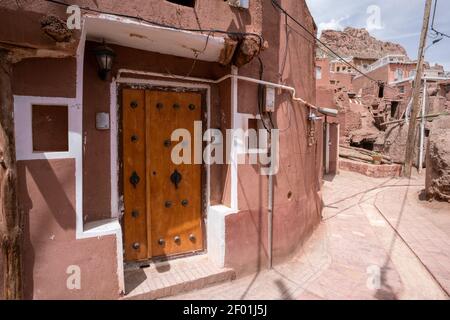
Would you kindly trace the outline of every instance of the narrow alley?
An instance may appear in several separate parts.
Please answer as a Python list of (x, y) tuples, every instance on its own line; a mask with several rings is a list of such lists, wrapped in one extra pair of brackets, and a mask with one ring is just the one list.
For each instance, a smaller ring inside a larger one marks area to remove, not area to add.
[(172, 299), (226, 300), (231, 299), (294, 299), (298, 300), (313, 299), (447, 299), (450, 291), (450, 271), (446, 266), (450, 265), (450, 215), (450, 203), (430, 203), (422, 199), (424, 176), (415, 176), (410, 181), (406, 179), (376, 179), (349, 172), (341, 172), (341, 174), (325, 181), (324, 190), (325, 207), (322, 222), (314, 234), (301, 251), (296, 253), (291, 260), (268, 270), (227, 283), (171, 298)]

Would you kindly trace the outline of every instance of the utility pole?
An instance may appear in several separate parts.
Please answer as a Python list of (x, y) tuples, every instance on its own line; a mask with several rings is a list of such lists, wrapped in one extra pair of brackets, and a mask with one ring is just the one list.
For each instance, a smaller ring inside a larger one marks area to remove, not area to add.
[(416, 143), (417, 125), (417, 119), (420, 109), (420, 91), (423, 73), (424, 54), (430, 19), (432, 3), (432, 0), (426, 0), (422, 31), (420, 41), (418, 56), (418, 63), (414, 86), (412, 111), (409, 124), (408, 137), (406, 146), (405, 165), (405, 177), (411, 177), (412, 172), (412, 168)]

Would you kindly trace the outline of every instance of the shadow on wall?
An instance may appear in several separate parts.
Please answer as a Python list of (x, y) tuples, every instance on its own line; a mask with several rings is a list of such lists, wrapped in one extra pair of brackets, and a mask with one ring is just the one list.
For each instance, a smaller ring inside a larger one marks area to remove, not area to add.
[[(34, 274), (43, 272), (40, 270), (34, 271), (36, 255), (45, 255), (48, 242), (75, 239), (75, 217), (73, 180), (75, 169), (74, 160), (54, 160), (50, 162), (46, 160), (34, 160), (32, 161), (18, 161), (19, 190), (19, 201), (20, 207), (24, 212), (24, 244), (23, 248), (24, 256), (24, 290), (26, 299), (32, 299), (34, 295)], [(68, 199), (70, 194), (73, 199)]]

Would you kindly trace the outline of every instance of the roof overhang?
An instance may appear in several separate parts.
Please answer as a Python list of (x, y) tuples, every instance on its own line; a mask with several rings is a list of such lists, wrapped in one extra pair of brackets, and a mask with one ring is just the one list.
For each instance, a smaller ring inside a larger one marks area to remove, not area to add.
[(219, 62), (223, 64), (229, 64), (237, 43), (226, 38), (198, 32), (193, 32), (158, 26), (142, 22), (132, 19), (109, 15), (86, 15), (84, 24), (87, 40), (100, 41), (104, 40), (109, 44), (114, 44), (152, 52), (212, 62)]

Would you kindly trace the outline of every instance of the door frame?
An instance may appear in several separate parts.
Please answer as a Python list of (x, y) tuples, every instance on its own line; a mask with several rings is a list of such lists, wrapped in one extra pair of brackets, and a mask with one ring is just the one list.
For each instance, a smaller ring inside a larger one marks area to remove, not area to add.
[[(124, 210), (122, 180), (123, 173), (122, 168), (123, 151), (122, 140), (122, 89), (127, 88), (142, 90), (165, 90), (173, 92), (197, 92), (201, 94), (202, 98), (202, 114), (203, 132), (210, 128), (211, 116), (211, 86), (207, 84), (176, 81), (171, 81), (151, 79), (127, 78), (121, 78), (118, 82), (115, 78), (111, 84), (110, 126), (111, 140), (111, 204), (112, 218), (117, 218), (121, 219)], [(201, 184), (202, 206), (201, 218), (203, 237), (203, 250), (198, 252), (182, 254), (162, 258), (166, 260), (198, 254), (203, 254), (207, 253), (207, 228), (206, 226), (208, 213), (210, 206), (210, 166), (203, 162), (202, 169), (202, 180)], [(122, 239), (124, 236), (124, 228), (121, 220), (122, 234)], [(148, 260), (157, 260), (158, 258), (153, 257)]]

